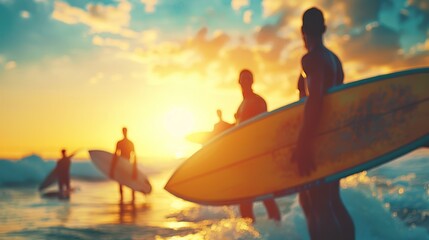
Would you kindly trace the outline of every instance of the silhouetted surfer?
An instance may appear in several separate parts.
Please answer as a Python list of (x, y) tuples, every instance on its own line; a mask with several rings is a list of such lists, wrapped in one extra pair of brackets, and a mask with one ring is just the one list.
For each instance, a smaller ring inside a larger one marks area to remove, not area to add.
[(215, 124), (212, 132), (214, 136), (232, 127), (233, 125), (224, 121), (222, 116), (222, 112), (219, 108), (217, 111), (217, 115), (219, 119), (219, 121)]
[[(253, 75), (250, 70), (245, 69), (240, 72), (239, 78), (239, 82), (242, 91), (243, 99), (235, 115), (237, 125), (249, 119), (267, 111), (267, 106), (266, 102), (262, 97), (255, 93), (252, 88), (253, 82)], [(277, 205), (274, 199), (267, 199), (263, 201), (263, 202), (267, 210), (269, 218), (273, 220), (280, 221), (280, 213)], [(240, 212), (243, 218), (250, 218), (255, 222), (255, 218), (253, 212), (253, 202), (243, 202), (240, 206)]]
[[(311, 150), (313, 144), (314, 135), (317, 131), (323, 110), (322, 105), (323, 97), (328, 88), (343, 83), (344, 76), (341, 62), (337, 56), (323, 45), (323, 35), (326, 29), (322, 12), (316, 8), (310, 8), (303, 15), (302, 36), (308, 53), (303, 56), (301, 61), (303, 73), (301, 75), (298, 82), (298, 88), (300, 92), (300, 97), (308, 96), (305, 103), (303, 125), (299, 134), (296, 149), (291, 159), (298, 164), (298, 168), (301, 175), (307, 175), (315, 170), (314, 157)], [(340, 197), (339, 188), (339, 181), (335, 181), (299, 193), (299, 200), (305, 214), (311, 239), (354, 239), (355, 233), (353, 221), (344, 206)]]
[(66, 198), (70, 196), (71, 187), (70, 186), (70, 172), (71, 158), (75, 155), (73, 154), (67, 157), (66, 150), (67, 149), (62, 149), (61, 152), (62, 154), (62, 158), (57, 161), (56, 168), (58, 178), (59, 196), (61, 198)]
[[(133, 179), (137, 179), (137, 163), (135, 150), (134, 145), (127, 137), (127, 128), (124, 127), (122, 130), (123, 134), (123, 139), (117, 142), (115, 151), (113, 155), (112, 164), (110, 170), (110, 177), (113, 178), (114, 176), (114, 170), (116, 166), (117, 161), (117, 157), (120, 156), (124, 158), (124, 159), (131, 160), (131, 155), (133, 159), (133, 170), (132, 177)], [(119, 184), (120, 200), (123, 201), (123, 188), (121, 184)], [(135, 192), (136, 191), (132, 190), (132, 200), (134, 203), (135, 199)]]

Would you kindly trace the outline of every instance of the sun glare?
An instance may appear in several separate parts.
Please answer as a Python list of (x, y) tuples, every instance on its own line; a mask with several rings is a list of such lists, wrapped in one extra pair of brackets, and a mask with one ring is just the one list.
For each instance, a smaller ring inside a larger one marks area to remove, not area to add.
[(184, 139), (185, 136), (195, 130), (194, 128), (195, 124), (195, 118), (193, 113), (187, 109), (183, 107), (174, 107), (167, 111), (164, 117), (164, 127), (166, 131), (172, 138), (177, 139)]

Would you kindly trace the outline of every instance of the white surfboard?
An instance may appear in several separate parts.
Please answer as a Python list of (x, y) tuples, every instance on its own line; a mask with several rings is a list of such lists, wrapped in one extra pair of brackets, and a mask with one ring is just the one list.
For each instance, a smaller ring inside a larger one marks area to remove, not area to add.
[[(137, 170), (137, 179), (132, 179), (133, 167), (131, 163), (127, 160), (121, 157), (118, 157), (115, 169), (114, 174), (113, 180), (134, 190), (141, 192), (145, 194), (149, 194), (152, 189), (151, 185), (146, 175), (142, 171)], [(98, 168), (105, 175), (110, 178), (109, 174), (112, 161), (113, 157), (113, 154), (105, 151), (99, 150), (88, 150), (92, 161)]]

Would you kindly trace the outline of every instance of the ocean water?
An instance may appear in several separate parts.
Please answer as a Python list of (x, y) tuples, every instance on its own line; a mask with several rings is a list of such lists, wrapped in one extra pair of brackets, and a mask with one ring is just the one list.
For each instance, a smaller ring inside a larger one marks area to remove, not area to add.
[[(0, 239), (172, 239), (309, 239), (305, 219), (298, 203), (296, 194), (276, 199), (282, 213), (282, 223), (276, 223), (267, 219), (263, 205), (255, 202), (256, 223), (253, 224), (239, 217), (237, 206), (204, 206), (184, 201), (166, 192), (163, 187), (177, 164), (157, 166), (139, 166), (148, 175), (153, 187), (152, 195), (144, 196), (138, 193), (135, 205), (130, 202), (130, 193), (125, 191), (125, 200), (122, 205), (119, 200), (117, 183), (108, 180), (88, 161), (77, 161), (72, 164), (72, 185), (77, 189), (68, 201), (41, 197), (36, 187), (55, 165), (54, 161), (45, 160), (33, 155), (17, 161), (0, 160)], [(429, 149), (419, 149), (382, 166), (341, 180), (341, 196), (354, 221), (356, 230), (356, 239), (429, 239), (429, 173)]]

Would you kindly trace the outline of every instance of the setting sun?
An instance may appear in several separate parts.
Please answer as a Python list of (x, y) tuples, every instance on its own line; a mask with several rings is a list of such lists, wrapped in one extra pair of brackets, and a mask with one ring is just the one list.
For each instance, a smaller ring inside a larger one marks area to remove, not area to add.
[(164, 118), (163, 125), (168, 134), (173, 138), (178, 139), (182, 139), (188, 134), (195, 130), (195, 118), (193, 113), (184, 107), (173, 107), (172, 109), (168, 110), (165, 114)]

